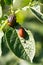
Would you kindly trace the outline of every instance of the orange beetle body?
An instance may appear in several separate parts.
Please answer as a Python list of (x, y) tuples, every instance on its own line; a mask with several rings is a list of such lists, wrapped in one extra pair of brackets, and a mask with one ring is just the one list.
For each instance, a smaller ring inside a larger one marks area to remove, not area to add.
[(12, 27), (13, 26), (15, 25), (16, 21), (16, 17), (14, 15), (10, 15), (8, 18), (8, 25)]
[(25, 36), (25, 32), (23, 28), (21, 28), (23, 27), (19, 28), (18, 32), (19, 36), (24, 38)]

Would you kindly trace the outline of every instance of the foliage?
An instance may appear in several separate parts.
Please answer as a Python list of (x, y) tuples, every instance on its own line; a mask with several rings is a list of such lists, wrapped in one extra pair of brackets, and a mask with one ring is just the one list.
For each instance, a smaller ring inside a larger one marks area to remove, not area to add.
[[(39, 3), (39, 0), (0, 0), (0, 64), (3, 65), (24, 65), (24, 63), (27, 65), (36, 65), (37, 62), (38, 65), (42, 65), (43, 63), (43, 28), (42, 30), (43, 26), (43, 15), (40, 11), (39, 5), (40, 6), (38, 3)], [(14, 27), (12, 27), (8, 26), (8, 18), (10, 14), (15, 15), (16, 15), (16, 25), (15, 23)], [(26, 33), (25, 38), (20, 37), (18, 34), (18, 29), (21, 27), (23, 27), (24, 31), (25, 29), (25, 35)]]

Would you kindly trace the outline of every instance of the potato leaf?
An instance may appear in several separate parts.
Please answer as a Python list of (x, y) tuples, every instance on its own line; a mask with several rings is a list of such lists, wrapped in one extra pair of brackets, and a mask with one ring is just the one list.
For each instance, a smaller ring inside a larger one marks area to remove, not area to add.
[(33, 62), (31, 61), (33, 60), (35, 53), (35, 44), (33, 36), (29, 30), (25, 30), (26, 32), (26, 37), (25, 38), (21, 38), (18, 34), (18, 30), (16, 29), (10, 28), (9, 27), (5, 33), (4, 38), (5, 36), (6, 43), (9, 49), (12, 50), (13, 53), (18, 57), (25, 60)]

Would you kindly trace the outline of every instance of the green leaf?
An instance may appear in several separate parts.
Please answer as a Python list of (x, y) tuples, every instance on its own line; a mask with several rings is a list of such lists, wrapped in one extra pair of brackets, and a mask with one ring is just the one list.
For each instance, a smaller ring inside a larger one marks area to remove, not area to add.
[(13, 5), (15, 9), (21, 8), (28, 5), (31, 1), (32, 3), (32, 0), (13, 0)]
[(22, 24), (24, 21), (25, 15), (25, 11), (21, 10), (17, 13), (16, 14), (16, 18), (17, 20), (16, 21), (20, 24)]
[[(31, 12), (30, 8), (25, 7), (23, 8), (21, 9), (23, 10), (18, 9), (15, 13), (16, 13), (16, 21), (20, 24), (26, 23), (24, 22), (26, 21), (30, 18), (34, 17), (32, 12)], [(25, 19), (28, 18), (27, 20)], [(29, 21), (28, 20), (28, 22), (29, 22)]]
[(2, 25), (3, 27), (3, 23), (4, 25), (6, 18), (7, 20), (7, 16), (3, 15), (0, 19), (0, 29)]
[[(25, 39), (19, 36), (19, 38), (22, 44), (27, 55), (27, 57), (28, 55), (31, 62), (32, 62), (33, 59), (35, 54), (35, 44), (34, 39), (32, 33), (28, 30), (25, 29), (26, 33), (26, 38)], [(18, 31), (17, 30), (17, 32), (18, 32)]]
[(42, 23), (43, 23), (43, 14), (39, 12), (33, 8), (30, 8), (33, 13), (38, 20)]
[(3, 31), (0, 31), (0, 57), (2, 53), (1, 46), (1, 40), (4, 34)]
[(26, 32), (26, 38), (25, 39), (20, 37), (19, 35), (18, 37), (18, 30), (17, 29), (9, 28), (8, 28), (6, 32), (4, 38), (5, 36), (6, 44), (8, 45), (9, 49), (11, 49), (14, 54), (20, 58), (25, 59), (23, 60), (31, 61), (31, 63), (33, 59), (35, 54), (35, 44), (34, 39), (32, 34), (29, 30), (25, 30)]

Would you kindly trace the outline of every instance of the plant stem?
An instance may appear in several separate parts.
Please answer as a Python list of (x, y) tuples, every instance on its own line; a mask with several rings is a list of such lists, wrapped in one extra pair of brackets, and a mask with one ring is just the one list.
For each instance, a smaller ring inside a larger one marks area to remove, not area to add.
[(10, 5), (11, 13), (14, 14), (14, 12), (13, 5)]
[(4, 30), (3, 29), (8, 22), (8, 20), (5, 20), (4, 24), (0, 27), (0, 30)]

